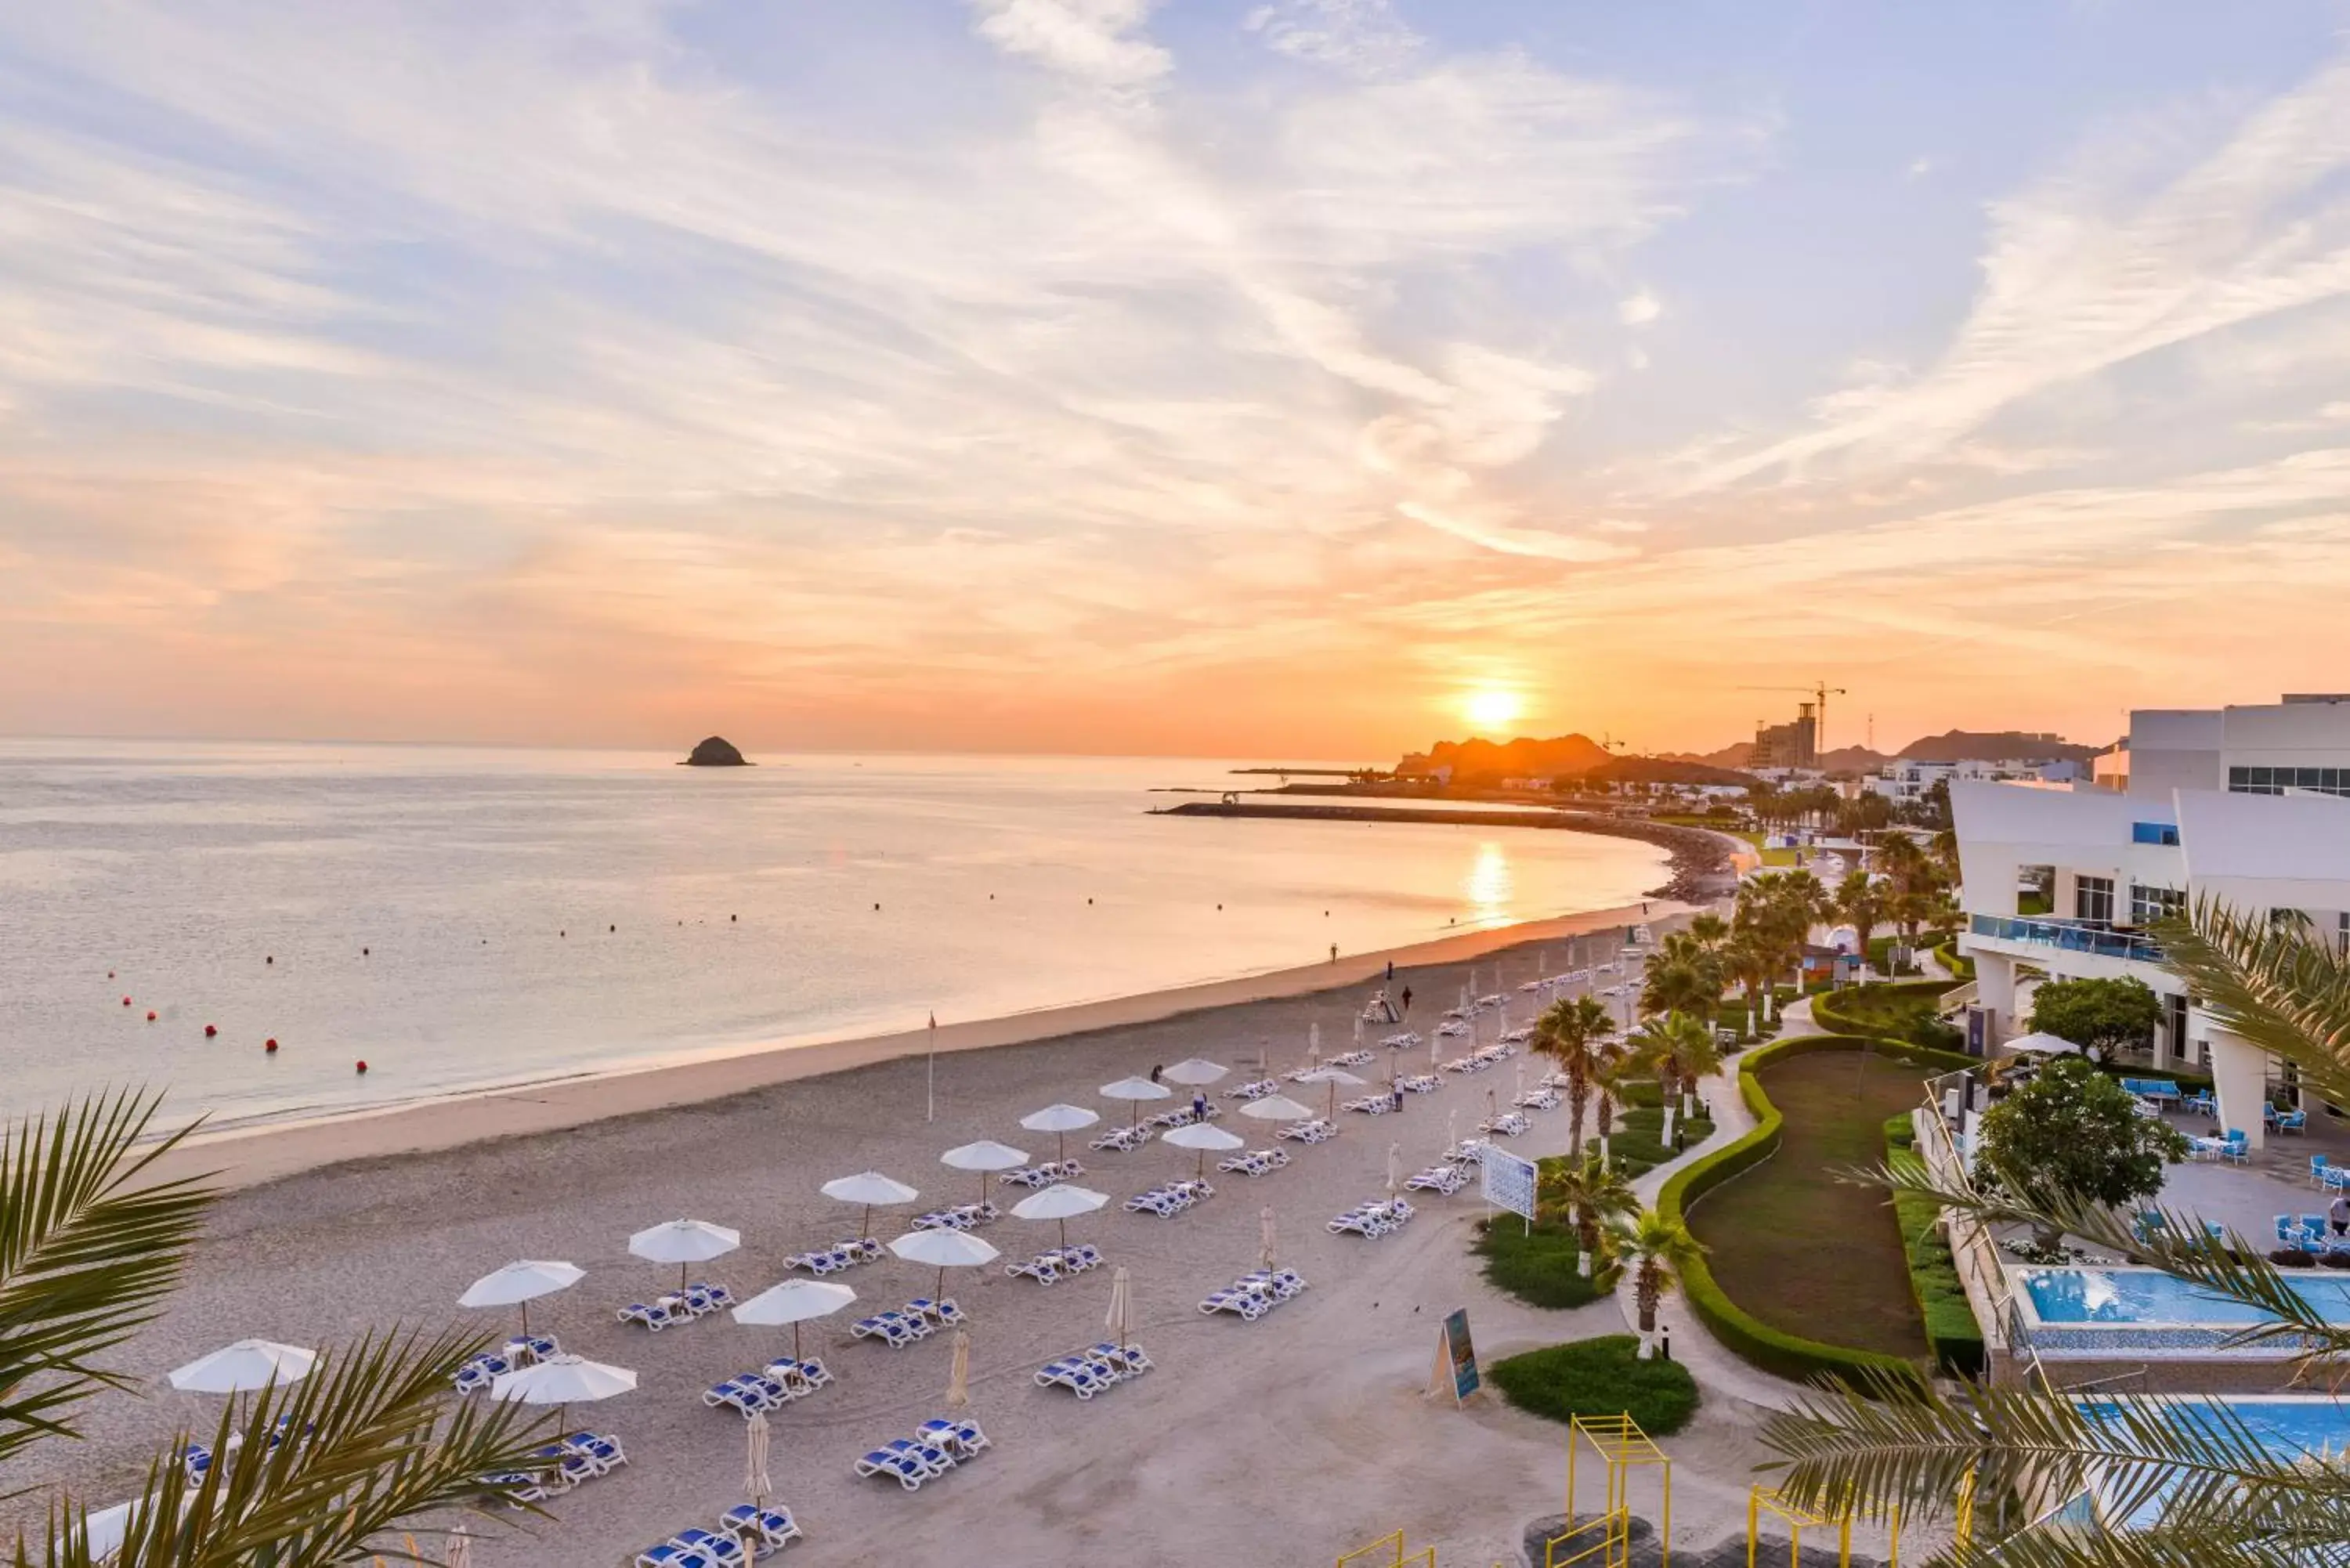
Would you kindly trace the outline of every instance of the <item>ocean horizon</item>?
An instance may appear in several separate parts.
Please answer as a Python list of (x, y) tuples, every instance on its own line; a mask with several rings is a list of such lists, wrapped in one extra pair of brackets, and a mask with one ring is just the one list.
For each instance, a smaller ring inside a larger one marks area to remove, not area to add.
[(298, 1118), (775, 1045), (811, 1044), (1141, 994), (1434, 939), (1636, 901), (1667, 875), (1664, 851), (1630, 839), (1463, 825), (1230, 820), (1149, 815), (1173, 790), (1248, 787), (1229, 770), (1307, 761), (855, 753), (761, 756), (751, 769), (683, 769), (680, 753), (311, 742), (70, 740), (0, 740), (0, 1061), (18, 1105), (49, 1104), (98, 1082), (169, 1087), (171, 1122), (206, 1114), (216, 1127)]

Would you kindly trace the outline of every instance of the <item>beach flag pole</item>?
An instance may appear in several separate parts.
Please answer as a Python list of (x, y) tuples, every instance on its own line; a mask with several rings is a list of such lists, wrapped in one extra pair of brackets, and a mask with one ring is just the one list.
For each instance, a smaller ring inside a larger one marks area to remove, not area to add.
[(935, 1121), (935, 1045), (937, 1026), (934, 1010), (929, 1014), (928, 1032), (929, 1049), (927, 1056), (926, 1079), (926, 1122)]

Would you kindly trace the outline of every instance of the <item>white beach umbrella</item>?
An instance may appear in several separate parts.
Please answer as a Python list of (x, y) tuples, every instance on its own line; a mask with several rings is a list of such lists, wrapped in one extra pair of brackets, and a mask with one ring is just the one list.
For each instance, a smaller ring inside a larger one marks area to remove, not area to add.
[(173, 1387), (184, 1391), (211, 1394), (239, 1394), (298, 1382), (312, 1371), (318, 1353), (309, 1349), (255, 1339), (241, 1340), (172, 1371), (167, 1377)]
[(952, 1412), (969, 1407), (970, 1402), (970, 1339), (966, 1330), (958, 1326), (952, 1342), (949, 1386), (945, 1398), (946, 1407)]
[(816, 1280), (792, 1279), (766, 1290), (732, 1308), (732, 1314), (737, 1323), (749, 1326), (790, 1325), (794, 1328), (794, 1360), (801, 1359), (799, 1324), (835, 1313), (858, 1300), (856, 1293), (846, 1285)]
[(994, 1141), (983, 1139), (946, 1151), (941, 1158), (941, 1162), (956, 1168), (979, 1172), (982, 1176), (981, 1202), (987, 1201), (987, 1176), (989, 1172), (1015, 1168), (1026, 1163), (1028, 1158), (1025, 1152)]
[(527, 1334), (527, 1302), (573, 1286), (584, 1276), (584, 1271), (567, 1262), (541, 1261), (516, 1261), (474, 1282), (459, 1299), (459, 1305), (473, 1308), (520, 1304), (523, 1332)]
[(929, 1230), (911, 1232), (890, 1241), (889, 1249), (901, 1259), (937, 1267), (939, 1273), (933, 1299), (943, 1294), (943, 1272), (947, 1267), (978, 1267), (992, 1262), (1001, 1256), (999, 1250), (979, 1237), (951, 1230)]
[(634, 1371), (588, 1360), (577, 1355), (562, 1354), (498, 1376), (493, 1381), (490, 1393), (494, 1399), (537, 1406), (595, 1402), (633, 1390), (639, 1378)]
[(1229, 1069), (1222, 1065), (1196, 1057), (1179, 1062), (1164, 1068), (1160, 1075), (1165, 1080), (1187, 1085), (1202, 1085), (1213, 1083), (1227, 1075)]
[(1224, 1130), (1205, 1123), (1191, 1123), (1173, 1128), (1160, 1135), (1161, 1140), (1173, 1146), (1199, 1151), (1201, 1179), (1204, 1180), (1204, 1158), (1207, 1151), (1227, 1151), (1243, 1147), (1244, 1140)]
[(1066, 1160), (1066, 1133), (1096, 1125), (1100, 1119), (1099, 1114), (1088, 1108), (1056, 1103), (1021, 1118), (1020, 1125), (1029, 1130), (1052, 1132), (1057, 1136), (1057, 1158)]
[(1061, 1246), (1066, 1247), (1066, 1221), (1067, 1218), (1097, 1210), (1109, 1201), (1107, 1194), (1071, 1185), (1062, 1184), (1046, 1188), (1019, 1201), (1012, 1209), (1013, 1215), (1023, 1220), (1059, 1221)]
[(2014, 1054), (2034, 1053), (2061, 1054), (2080, 1053), (2081, 1046), (2050, 1033), (2031, 1033), (2006, 1042), (2001, 1048), (2004, 1053)]
[(1130, 1077), (1102, 1086), (1098, 1092), (1105, 1097), (1133, 1102), (1133, 1121), (1139, 1122), (1139, 1109), (1140, 1102), (1171, 1097), (1173, 1091), (1162, 1085), (1139, 1077)]
[(1121, 1264), (1113, 1272), (1109, 1306), (1105, 1324), (1122, 1348), (1129, 1340), (1131, 1330), (1131, 1287), (1128, 1269)]
[(877, 1172), (868, 1171), (827, 1181), (819, 1189), (824, 1195), (837, 1200), (862, 1206), (859, 1237), (869, 1236), (871, 1209), (877, 1206), (894, 1206), (913, 1202), (919, 1196), (918, 1189)]
[(1239, 1110), (1242, 1116), (1263, 1120), (1282, 1121), (1311, 1118), (1314, 1115), (1310, 1107), (1282, 1095), (1272, 1095), (1243, 1106)]
[(1342, 1068), (1332, 1066), (1319, 1068), (1305, 1075), (1299, 1082), (1326, 1083), (1329, 1085), (1329, 1103), (1326, 1114), (1335, 1118), (1336, 1088), (1342, 1084), (1352, 1086), (1361, 1086), (1367, 1081)]
[(1261, 1265), (1268, 1271), (1275, 1266), (1276, 1251), (1276, 1226), (1274, 1210), (1268, 1205), (1261, 1209), (1260, 1218)]
[(628, 1244), (630, 1254), (657, 1262), (676, 1262), (680, 1268), (681, 1291), (685, 1287), (687, 1270), (691, 1264), (709, 1261), (740, 1248), (740, 1232), (705, 1221), (681, 1219), (661, 1223), (632, 1234)]
[(755, 1508), (764, 1509), (775, 1490), (768, 1469), (770, 1428), (764, 1412), (754, 1412), (746, 1423), (746, 1458), (745, 1491), (749, 1501)]

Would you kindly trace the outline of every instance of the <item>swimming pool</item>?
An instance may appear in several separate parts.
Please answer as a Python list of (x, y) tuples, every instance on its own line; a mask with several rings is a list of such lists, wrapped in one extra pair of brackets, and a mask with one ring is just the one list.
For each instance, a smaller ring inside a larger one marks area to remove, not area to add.
[[(2350, 1451), (2350, 1405), (2322, 1396), (2234, 1397), (2223, 1399), (2183, 1398), (2173, 1402), (2171, 1420), (2188, 1423), (2210, 1420), (2201, 1412), (2221, 1406), (2273, 1457), (2291, 1459), (2312, 1455), (2338, 1456)], [(2161, 1493), (2143, 1501), (2125, 1515), (2116, 1515), (2110, 1507), (2111, 1490), (2100, 1485), (2094, 1506), (2085, 1496), (2065, 1511), (2071, 1522), (2099, 1522), (2108, 1529), (2146, 1529), (2158, 1523), (2167, 1500)], [(2080, 1408), (2094, 1417), (2115, 1407), (2085, 1403)]]
[[(2268, 1320), (2269, 1315), (2246, 1303), (2213, 1297), (2201, 1287), (2154, 1268), (2104, 1268), (2020, 1269), (2018, 1281), (2042, 1324), (2201, 1325), (2246, 1326)], [(2350, 1276), (2329, 1272), (2289, 1280), (2293, 1290), (2329, 1321), (2350, 1322)]]

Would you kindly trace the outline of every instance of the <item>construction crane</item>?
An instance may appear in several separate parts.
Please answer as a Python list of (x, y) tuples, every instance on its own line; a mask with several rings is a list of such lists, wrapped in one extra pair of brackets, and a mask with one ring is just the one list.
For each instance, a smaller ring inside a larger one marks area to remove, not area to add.
[(1828, 696), (1848, 694), (1847, 689), (1827, 688), (1822, 680), (1810, 687), (1800, 688), (1752, 685), (1741, 686), (1739, 690), (1784, 691), (1791, 691), (1812, 697), (1816, 704), (1814, 746), (1817, 753), (1824, 754), (1827, 752), (1825, 721)]

